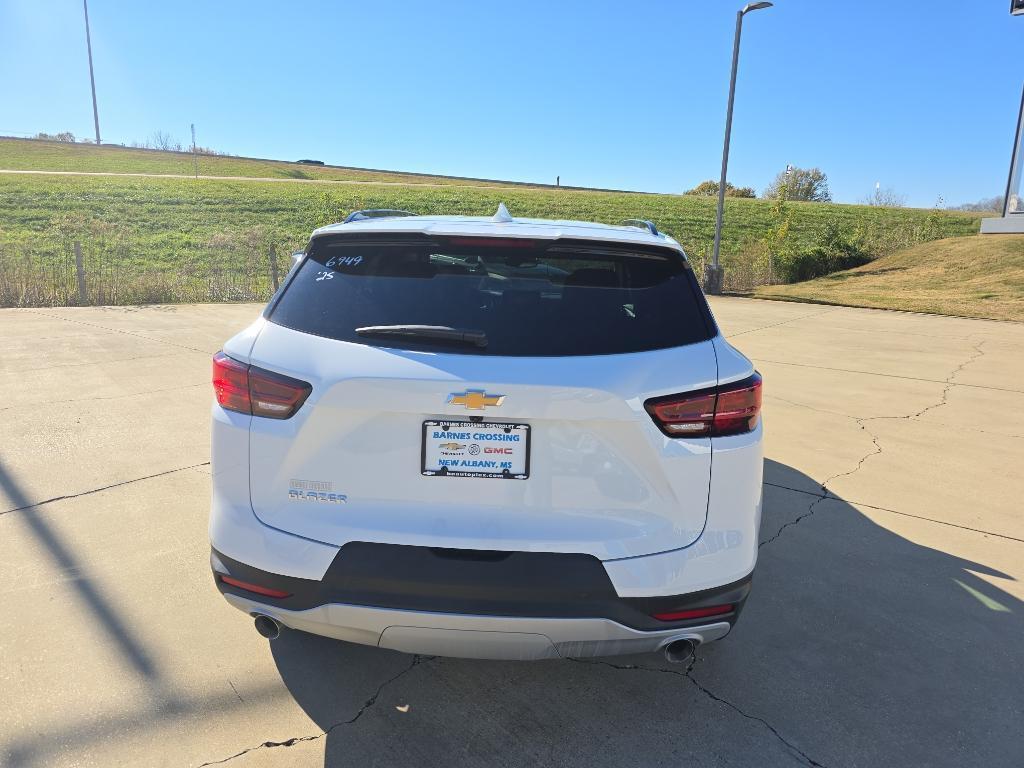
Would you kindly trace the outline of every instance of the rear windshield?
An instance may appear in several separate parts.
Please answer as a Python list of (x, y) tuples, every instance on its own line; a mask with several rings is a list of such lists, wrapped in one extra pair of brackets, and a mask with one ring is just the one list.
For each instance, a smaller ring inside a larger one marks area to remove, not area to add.
[(334, 339), (384, 347), (504, 356), (562, 356), (616, 354), (675, 347), (706, 340), (713, 335), (710, 316), (691, 269), (679, 253), (665, 249), (625, 249), (578, 241), (543, 241), (488, 238), (377, 240), (342, 237), (313, 239), (308, 255), (269, 312), (269, 321), (292, 329)]

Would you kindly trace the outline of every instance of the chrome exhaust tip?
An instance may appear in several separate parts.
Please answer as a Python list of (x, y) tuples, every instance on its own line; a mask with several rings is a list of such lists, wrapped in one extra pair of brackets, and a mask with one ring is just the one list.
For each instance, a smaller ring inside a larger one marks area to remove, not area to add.
[(675, 640), (668, 644), (663, 648), (663, 652), (667, 661), (671, 663), (683, 663), (690, 659), (694, 654), (699, 641), (693, 639), (685, 638)]
[(260, 614), (255, 616), (254, 624), (258, 633), (269, 640), (275, 640), (280, 634), (280, 624), (274, 619), (268, 616)]

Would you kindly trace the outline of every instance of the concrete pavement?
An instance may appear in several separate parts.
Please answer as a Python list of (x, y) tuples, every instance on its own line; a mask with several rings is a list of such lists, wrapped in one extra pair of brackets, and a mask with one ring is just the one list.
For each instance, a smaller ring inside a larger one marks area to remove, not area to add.
[(1024, 527), (1020, 499), (1024, 497), (1024, 325), (922, 315), (720, 298), (712, 304), (724, 330), (764, 373), (767, 453), (763, 541), (754, 592), (734, 634), (701, 650), (693, 666), (672, 666), (653, 656), (527, 664), (424, 659), (289, 632), (270, 645), (215, 592), (207, 560), (209, 356), (259, 311), (255, 305), (0, 310), (0, 761), (7, 766), (518, 765), (962, 765), (1019, 766), (1024, 760)]

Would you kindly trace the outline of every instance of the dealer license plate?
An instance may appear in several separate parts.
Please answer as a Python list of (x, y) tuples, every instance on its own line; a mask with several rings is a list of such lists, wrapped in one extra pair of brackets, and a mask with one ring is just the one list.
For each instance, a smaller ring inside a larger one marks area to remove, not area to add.
[(422, 444), (422, 474), (428, 476), (464, 477), (507, 479), (527, 479), (529, 475), (530, 426), (526, 424), (460, 421), (432, 421), (424, 421)]

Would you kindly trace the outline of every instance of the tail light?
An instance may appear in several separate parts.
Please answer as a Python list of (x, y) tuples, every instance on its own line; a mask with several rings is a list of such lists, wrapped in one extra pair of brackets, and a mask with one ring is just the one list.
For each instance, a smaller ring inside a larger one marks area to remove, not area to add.
[(663, 432), (670, 437), (714, 437), (740, 434), (752, 431), (758, 424), (762, 401), (762, 378), (757, 372), (743, 381), (722, 385), (713, 389), (647, 400), (645, 407)]
[(246, 364), (229, 357), (220, 351), (213, 356), (213, 372), (212, 381), (218, 405), (228, 410), (269, 418), (282, 419), (290, 418), (302, 406), (312, 389), (309, 383)]

